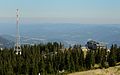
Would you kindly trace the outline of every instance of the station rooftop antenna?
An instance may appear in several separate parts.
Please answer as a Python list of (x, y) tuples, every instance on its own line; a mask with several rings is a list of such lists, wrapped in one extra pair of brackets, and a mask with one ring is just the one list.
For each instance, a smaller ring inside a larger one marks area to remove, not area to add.
[(20, 10), (16, 9), (16, 42), (14, 48), (15, 52), (18, 56), (19, 53), (21, 56), (21, 48), (20, 41), (19, 28), (19, 11)]

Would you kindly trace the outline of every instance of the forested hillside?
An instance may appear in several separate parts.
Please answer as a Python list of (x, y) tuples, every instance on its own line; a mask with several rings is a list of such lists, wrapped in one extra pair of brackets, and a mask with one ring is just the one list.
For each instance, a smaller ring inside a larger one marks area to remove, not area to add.
[(1, 36), (0, 37), (0, 47), (4, 48), (6, 48), (4, 47), (9, 48), (14, 46), (14, 42), (13, 42), (10, 40), (8, 40), (4, 38)]
[(84, 56), (84, 53), (81, 48), (81, 45), (74, 45), (72, 48), (71, 46), (68, 48), (64, 48), (64, 45), (60, 43), (54, 42), (53, 43), (41, 44), (32, 46), (30, 45), (26, 45), (22, 46), (22, 54), (20, 55), (16, 55), (13, 49), (5, 49), (1, 51), (0, 52), (0, 75), (38, 75), (39, 73), (42, 75), (56, 75), (69, 73), (78, 71), (82, 71), (86, 70), (95, 69), (95, 66), (93, 65), (97, 64), (100, 66), (96, 68), (107, 68), (110, 66), (115, 66), (117, 62), (120, 62), (120, 47), (117, 47), (117, 45), (112, 45), (109, 53), (107, 50), (108, 49), (89, 50), (87, 52), (86, 56)]

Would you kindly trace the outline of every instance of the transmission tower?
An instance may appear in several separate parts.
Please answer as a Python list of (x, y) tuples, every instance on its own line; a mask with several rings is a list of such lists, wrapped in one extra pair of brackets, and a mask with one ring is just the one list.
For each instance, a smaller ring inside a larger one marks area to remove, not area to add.
[(20, 10), (16, 9), (16, 42), (14, 48), (15, 52), (18, 56), (19, 53), (21, 56), (21, 50), (20, 41), (19, 28), (19, 11)]

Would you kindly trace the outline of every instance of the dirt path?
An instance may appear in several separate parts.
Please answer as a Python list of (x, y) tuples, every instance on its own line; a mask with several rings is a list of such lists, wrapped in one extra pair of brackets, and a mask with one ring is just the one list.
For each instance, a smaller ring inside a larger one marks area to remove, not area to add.
[(67, 75), (120, 75), (120, 66), (114, 66), (116, 67), (112, 67), (105, 69), (99, 69), (86, 71), (81, 72), (77, 72), (69, 74)]

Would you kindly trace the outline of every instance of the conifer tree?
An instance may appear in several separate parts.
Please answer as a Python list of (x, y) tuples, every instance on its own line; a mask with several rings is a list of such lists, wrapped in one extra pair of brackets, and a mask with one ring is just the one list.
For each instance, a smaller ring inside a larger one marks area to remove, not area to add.
[(92, 69), (90, 68), (94, 67), (95, 62), (94, 51), (91, 50), (87, 53), (85, 61), (86, 63), (86, 68), (88, 69)]
[(116, 64), (116, 52), (115, 54), (116, 50), (115, 52), (116, 46), (114, 48), (114, 45), (112, 45), (110, 51), (109, 57), (108, 58), (109, 66), (115, 66)]

